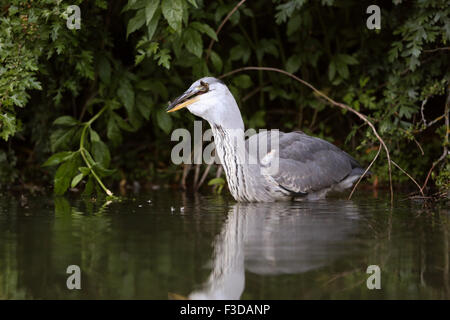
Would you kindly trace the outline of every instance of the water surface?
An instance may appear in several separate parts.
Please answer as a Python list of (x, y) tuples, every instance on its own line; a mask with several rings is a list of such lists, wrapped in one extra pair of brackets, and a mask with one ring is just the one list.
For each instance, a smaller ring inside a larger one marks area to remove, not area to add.
[[(130, 197), (122, 202), (106, 204), (88, 199), (60, 197), (30, 197), (27, 202), (4, 195), (0, 198), (0, 299), (165, 299), (169, 297), (228, 299), (449, 299), (449, 247), (450, 215), (447, 209), (425, 209), (422, 204), (409, 201), (397, 201), (393, 209), (386, 198), (377, 199), (371, 194), (360, 193), (353, 201), (334, 198), (315, 202), (296, 202), (260, 204), (239, 204), (225, 196), (187, 196), (181, 193), (164, 190)], [(66, 270), (69, 265), (78, 265), (81, 270), (81, 290), (69, 290), (66, 285), (67, 276)], [(381, 271), (381, 289), (368, 290), (366, 283), (369, 276), (366, 272), (368, 265), (378, 265)]]

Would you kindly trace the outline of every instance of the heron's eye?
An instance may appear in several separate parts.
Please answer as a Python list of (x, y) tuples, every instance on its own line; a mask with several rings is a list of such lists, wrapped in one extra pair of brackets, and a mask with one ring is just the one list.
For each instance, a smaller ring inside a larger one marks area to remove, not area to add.
[(203, 93), (208, 92), (209, 88), (209, 84), (205, 82), (201, 81), (200, 82), (201, 90)]

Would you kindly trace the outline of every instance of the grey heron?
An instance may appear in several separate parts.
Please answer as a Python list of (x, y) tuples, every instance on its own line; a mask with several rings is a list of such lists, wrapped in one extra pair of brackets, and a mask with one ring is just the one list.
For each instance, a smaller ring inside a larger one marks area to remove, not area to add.
[[(213, 77), (204, 77), (194, 82), (184, 93), (168, 105), (167, 112), (177, 111), (185, 107), (193, 114), (206, 120), (210, 125), (213, 133), (216, 152), (224, 169), (230, 192), (236, 201), (243, 202), (269, 202), (281, 200), (311, 199), (312, 200), (324, 198), (329, 191), (343, 191), (351, 187), (354, 183), (364, 172), (360, 164), (351, 156), (334, 145), (319, 138), (310, 136), (300, 131), (285, 133), (279, 132), (277, 138), (277, 148), (270, 148), (276, 144), (268, 142), (270, 151), (258, 158), (256, 164), (245, 160), (250, 151), (249, 146), (253, 144), (259, 145), (258, 140), (273, 141), (267, 131), (254, 135), (245, 140), (244, 125), (240, 111), (236, 101), (226, 85), (220, 80)], [(276, 162), (276, 170), (268, 170), (269, 165)], [(245, 141), (243, 145), (239, 141)]]

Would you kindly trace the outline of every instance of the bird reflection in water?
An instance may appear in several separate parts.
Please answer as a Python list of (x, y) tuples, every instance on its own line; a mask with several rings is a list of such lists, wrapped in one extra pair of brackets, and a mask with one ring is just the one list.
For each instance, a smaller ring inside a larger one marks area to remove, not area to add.
[(221, 232), (215, 240), (211, 274), (202, 288), (189, 294), (188, 299), (240, 299), (245, 287), (245, 271), (261, 275), (297, 274), (323, 267), (339, 257), (344, 256), (349, 250), (344, 244), (349, 237), (356, 232), (360, 219), (357, 208), (351, 201), (327, 201), (296, 203), (236, 203), (231, 207), (226, 221)]

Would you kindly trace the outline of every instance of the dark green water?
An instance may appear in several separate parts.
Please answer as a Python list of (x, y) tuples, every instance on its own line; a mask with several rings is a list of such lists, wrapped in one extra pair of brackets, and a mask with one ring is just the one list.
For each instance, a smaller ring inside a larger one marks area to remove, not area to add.
[[(370, 194), (361, 194), (353, 200), (331, 199), (315, 202), (256, 204), (239, 204), (225, 197), (187, 197), (174, 191), (160, 191), (149, 194), (141, 194), (132, 199), (107, 205), (87, 200), (49, 197), (29, 198), (26, 204), (4, 195), (0, 201), (0, 299), (167, 299), (170, 293), (192, 298), (289, 299), (450, 299), (449, 269), (450, 214), (448, 209), (423, 209), (421, 204), (398, 200), (392, 210), (386, 199), (376, 199)], [(78, 265), (81, 270), (81, 290), (69, 290), (65, 283), (70, 275), (65, 272), (69, 265)], [(368, 276), (366, 270), (369, 265), (379, 265), (381, 272), (381, 289), (368, 290), (366, 283)]]

